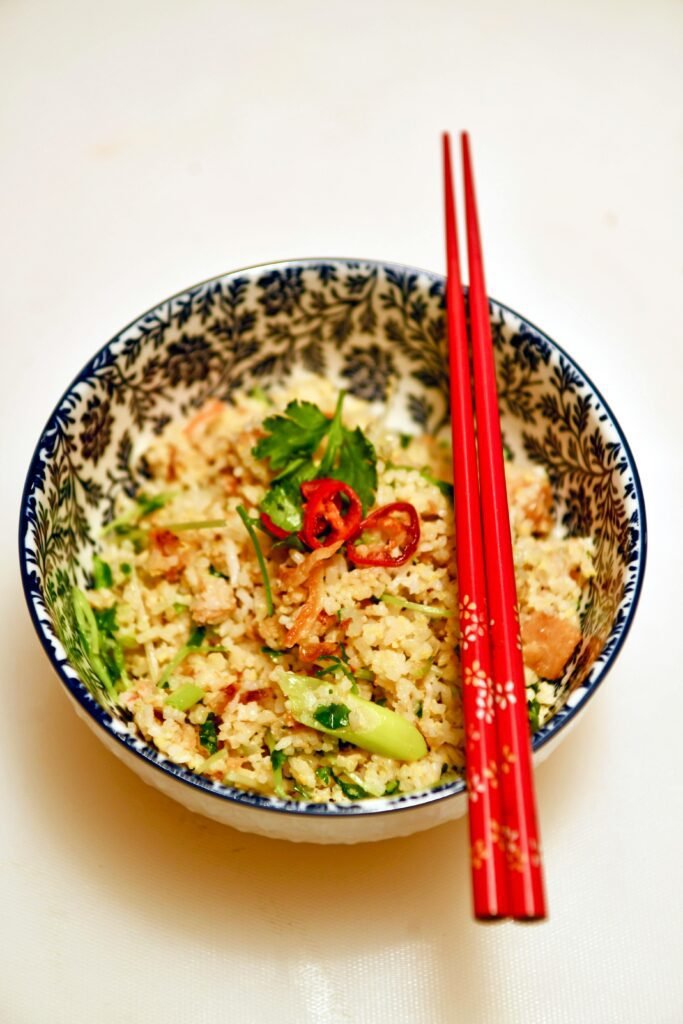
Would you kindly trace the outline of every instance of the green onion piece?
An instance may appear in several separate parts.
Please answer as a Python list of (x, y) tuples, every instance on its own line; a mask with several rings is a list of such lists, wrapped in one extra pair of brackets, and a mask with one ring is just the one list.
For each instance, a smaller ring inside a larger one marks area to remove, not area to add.
[(420, 701), (417, 706), (416, 711), (416, 717), (420, 720), (423, 716), (423, 701)]
[(317, 768), (315, 773), (317, 778), (325, 785), (329, 785), (330, 779), (330, 770), (328, 766), (322, 765)]
[(375, 673), (371, 670), (367, 668), (359, 668), (355, 674), (357, 679), (363, 681), (374, 682), (375, 678)]
[(319, 730), (374, 753), (399, 760), (412, 761), (421, 759), (427, 752), (427, 746), (423, 737), (416, 727), (393, 711), (351, 693), (345, 693), (343, 697), (344, 705), (349, 710), (349, 725), (333, 730), (316, 718), (316, 711), (320, 706), (320, 700), (315, 691), (321, 687), (318, 679), (280, 670), (278, 682), (285, 696), (289, 698), (290, 710), (294, 718), (308, 727)]
[(451, 617), (453, 613), (447, 609), (436, 606), (428, 606), (413, 602), (398, 596), (385, 593), (379, 598), (382, 602), (388, 605), (402, 608), (412, 611), (419, 612), (429, 617), (436, 618), (447, 618)]
[(205, 693), (204, 689), (192, 683), (181, 685), (173, 694), (166, 698), (165, 704), (173, 707), (180, 711), (186, 711), (190, 709), (204, 697)]
[(217, 578), (228, 579), (230, 578), (227, 575), (219, 570), (212, 564), (210, 564), (209, 569), (209, 574)]
[(132, 566), (127, 562), (122, 562), (120, 565), (120, 570), (124, 576), (130, 575), (132, 571)]
[(109, 565), (103, 560), (99, 556), (95, 555), (93, 559), (93, 573), (94, 589), (110, 588), (113, 583), (112, 571)]
[(93, 610), (83, 592), (78, 588), (73, 588), (72, 595), (72, 603), (77, 626), (82, 639), (86, 648), (87, 653), (97, 655), (99, 651), (99, 631)]
[(268, 656), (273, 660), (275, 660), (288, 652), (285, 650), (276, 649), (266, 646), (261, 646), (261, 652)]
[[(111, 698), (116, 699), (116, 689), (109, 670), (101, 654), (101, 644), (102, 640), (95, 613), (89, 603), (85, 594), (78, 588), (74, 587), (72, 591), (72, 605), (77, 629), (90, 665)], [(105, 637), (107, 649), (106, 653), (112, 653), (111, 648), (118, 649), (118, 645), (109, 637)], [(115, 664), (120, 678), (122, 674), (122, 654), (119, 659), (121, 666)]]
[(399, 441), (401, 448), (405, 450), (410, 444), (414, 436), (402, 432), (399, 436)]
[(181, 602), (173, 602), (173, 610), (176, 614), (180, 614), (189, 608), (189, 605)]
[(396, 779), (387, 783), (384, 794), (386, 796), (390, 796), (396, 794), (400, 789), (400, 781)]
[(270, 583), (268, 572), (262, 550), (251, 520), (244, 506), (239, 505), (236, 510), (242, 521), (249, 536), (255, 551), (261, 574), (265, 591), (267, 615), (270, 617), (274, 614), (274, 608)]

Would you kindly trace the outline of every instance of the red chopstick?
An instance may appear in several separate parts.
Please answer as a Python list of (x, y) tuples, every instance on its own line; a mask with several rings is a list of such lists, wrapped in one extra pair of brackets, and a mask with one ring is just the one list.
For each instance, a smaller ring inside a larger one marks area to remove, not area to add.
[(510, 915), (517, 920), (538, 920), (546, 916), (543, 876), (533, 780), (530, 739), (518, 611), (493, 351), (472, 168), (467, 133), (461, 135), (467, 229), (469, 280), (469, 303), (476, 415), (480, 489), (488, 606), (491, 622), (491, 644), (496, 722), (499, 747), (499, 772), (505, 822), (505, 842)]
[(465, 312), (459, 262), (449, 137), (443, 134), (443, 151), (447, 263), (446, 304), (448, 328), (456, 535), (463, 704), (466, 744), (466, 777), (468, 796), (473, 904), (474, 916), (482, 921), (508, 916), (508, 906), (498, 771), (497, 743), (492, 682), (484, 557)]

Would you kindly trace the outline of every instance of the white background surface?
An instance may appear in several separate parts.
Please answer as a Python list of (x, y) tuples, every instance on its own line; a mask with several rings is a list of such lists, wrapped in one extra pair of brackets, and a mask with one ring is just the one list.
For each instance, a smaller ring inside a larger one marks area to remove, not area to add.
[[(24, 2), (1, 0), (0, 5), (0, 318), (2, 345), (2, 484), (0, 742), (0, 1024), (176, 1024), (290, 1024), (516, 1022), (527, 1024), (677, 1024), (683, 1020), (683, 956), (680, 612), (682, 171), (683, 7), (680, 2), (358, 2)], [(72, 713), (34, 637), (20, 591), (15, 544), (20, 487), (38, 433), (64, 387), (97, 347), (148, 306), (194, 281), (242, 265), (289, 256), (350, 255), (386, 258), (440, 270), (443, 265), (438, 131), (472, 130), (490, 293), (529, 316), (569, 349), (607, 396), (635, 449), (648, 502), (651, 548), (642, 606), (619, 662), (571, 736), (538, 773), (552, 920), (541, 926), (477, 926), (470, 921), (464, 821), (406, 840), (352, 849), (293, 847), (245, 836), (195, 817), (146, 787), (107, 753)]]

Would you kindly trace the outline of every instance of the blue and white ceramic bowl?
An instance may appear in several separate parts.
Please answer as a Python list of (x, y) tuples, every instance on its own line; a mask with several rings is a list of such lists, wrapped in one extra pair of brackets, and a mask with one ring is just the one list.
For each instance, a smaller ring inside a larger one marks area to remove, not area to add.
[[(83, 586), (100, 528), (119, 492), (133, 493), (140, 483), (136, 452), (173, 417), (185, 415), (212, 395), (228, 400), (235, 390), (282, 381), (300, 366), (325, 375), (358, 397), (382, 403), (389, 394), (391, 425), (436, 433), (448, 423), (443, 277), (411, 268), (368, 261), (317, 259), (278, 263), (228, 273), (183, 291), (149, 310), (103, 347), (66, 391), (43, 431), (29, 470), (21, 508), (20, 555), (26, 597), (38, 635), (74, 707), (105, 744), (145, 780), (191, 809), (243, 830), (296, 841), (347, 842), (377, 840), (425, 829), (461, 815), (467, 809), (463, 782), (450, 783), (427, 792), (335, 806), (280, 801), (221, 786), (171, 763), (143, 740), (106, 700), (75, 639), (69, 595), (74, 582)], [(637, 471), (629, 446), (604, 399), (567, 354), (528, 321), (493, 300), (490, 305), (505, 439), (513, 454), (544, 466), (554, 486), (561, 521), (570, 534), (591, 534), (595, 540), (597, 571), (583, 618), (584, 643), (557, 687), (554, 717), (532, 738), (537, 761), (546, 756), (574, 722), (614, 661), (634, 616), (645, 565), (645, 511)]]

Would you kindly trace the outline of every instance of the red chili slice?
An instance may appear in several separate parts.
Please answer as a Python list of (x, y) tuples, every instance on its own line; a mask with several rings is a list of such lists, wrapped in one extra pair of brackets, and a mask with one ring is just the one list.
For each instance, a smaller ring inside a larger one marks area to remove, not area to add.
[(339, 480), (325, 478), (307, 482), (301, 485), (302, 496), (306, 499), (303, 528), (299, 536), (307, 546), (313, 549), (324, 547), (341, 541), (345, 541), (356, 535), (361, 525), (362, 507), (360, 500), (351, 487)]
[[(358, 551), (357, 540), (347, 544), (346, 553), (352, 564), (359, 566), (376, 566), (387, 567), (404, 565), (414, 554), (420, 541), (420, 522), (418, 513), (412, 504), (405, 502), (396, 502), (382, 506), (374, 511), (361, 522), (359, 532), (371, 531), (380, 533), (384, 539), (378, 543), (362, 544), (366, 551)], [(397, 554), (391, 553), (396, 547), (400, 548)], [(407, 516), (407, 523), (402, 517)]]
[(290, 533), (282, 528), (276, 525), (266, 513), (261, 512), (260, 517), (262, 524), (271, 535), (278, 539), (284, 539), (290, 536)]

